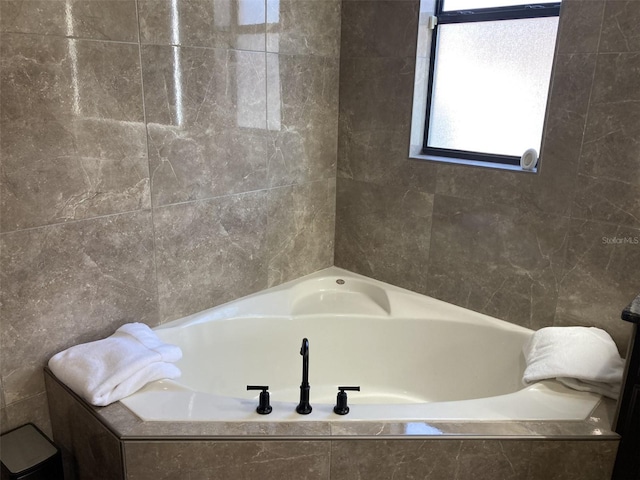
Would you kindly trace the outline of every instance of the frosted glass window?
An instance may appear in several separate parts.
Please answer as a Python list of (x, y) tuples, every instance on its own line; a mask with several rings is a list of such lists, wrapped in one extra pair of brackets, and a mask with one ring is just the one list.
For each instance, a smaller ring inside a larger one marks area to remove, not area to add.
[[(444, 0), (443, 11), (472, 10), (471, 9), (491, 8), (518, 5), (525, 5), (532, 4), (531, 1), (521, 0), (523, 1), (513, 0)], [(541, 0), (541, 1), (532, 2), (538, 4), (547, 4), (556, 2), (559, 0)]]
[(548, 93), (558, 21), (556, 17), (439, 25), (430, 115), (429, 119), (427, 147), (431, 147), (520, 157), (527, 148), (534, 148), (539, 152)]

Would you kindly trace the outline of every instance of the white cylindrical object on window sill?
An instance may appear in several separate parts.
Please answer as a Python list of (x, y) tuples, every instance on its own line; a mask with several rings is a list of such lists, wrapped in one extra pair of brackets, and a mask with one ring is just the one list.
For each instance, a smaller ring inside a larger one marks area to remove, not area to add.
[(530, 148), (525, 151), (521, 157), (520, 161), (520, 165), (523, 170), (533, 171), (536, 166), (538, 161), (538, 156), (537, 152), (534, 148)]

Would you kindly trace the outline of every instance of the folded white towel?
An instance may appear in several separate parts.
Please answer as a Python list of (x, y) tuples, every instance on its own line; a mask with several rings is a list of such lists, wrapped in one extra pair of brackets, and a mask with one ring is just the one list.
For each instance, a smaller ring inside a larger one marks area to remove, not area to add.
[(592, 391), (616, 399), (619, 395), (624, 369), (624, 361), (619, 355), (615, 344), (609, 334), (603, 330), (593, 327), (546, 327), (534, 333), (528, 343), (524, 346), (523, 351), (527, 365), (523, 377), (524, 385), (545, 379), (556, 378), (568, 387), (584, 391)]
[(53, 356), (48, 364), (53, 373), (76, 393), (95, 406), (104, 406), (110, 404), (135, 392), (150, 382), (165, 378), (178, 378), (181, 370), (170, 362), (178, 361), (182, 355), (180, 348), (174, 345), (163, 343), (147, 325), (140, 323), (125, 324), (108, 338), (74, 346)]

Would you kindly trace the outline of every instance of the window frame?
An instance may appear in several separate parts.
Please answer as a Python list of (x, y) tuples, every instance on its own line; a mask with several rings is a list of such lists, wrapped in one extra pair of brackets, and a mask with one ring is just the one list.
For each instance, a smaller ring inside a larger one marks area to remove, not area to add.
[(477, 22), (528, 19), (532, 18), (559, 17), (561, 2), (539, 4), (533, 3), (529, 4), (455, 11), (443, 11), (445, 0), (436, 0), (435, 7), (435, 13), (436, 21), (432, 31), (430, 51), (426, 103), (426, 110), (423, 143), (421, 154), (425, 155), (506, 165), (520, 166), (520, 157), (514, 156), (428, 146), (429, 127), (430, 123), (434, 82), (439, 26), (458, 23), (472, 23)]

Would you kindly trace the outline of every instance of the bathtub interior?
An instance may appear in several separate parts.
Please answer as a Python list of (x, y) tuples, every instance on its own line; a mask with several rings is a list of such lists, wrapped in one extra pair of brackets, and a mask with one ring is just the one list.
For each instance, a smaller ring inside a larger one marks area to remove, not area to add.
[(585, 418), (598, 402), (599, 396), (570, 390), (550, 380), (524, 388), (521, 381), (525, 365), (521, 349), (533, 331), (333, 267), (312, 275), (164, 325), (155, 330), (162, 340), (180, 345), (185, 356), (178, 364), (184, 374), (176, 381), (155, 382), (122, 402), (141, 418), (151, 420), (266, 420), (254, 412), (258, 393), (245, 391), (248, 384), (269, 385), (275, 414), (268, 415), (268, 420), (301, 418), (293, 410), (298, 400), (301, 375), (300, 341), (304, 336), (310, 340), (310, 365), (311, 401), (315, 411), (304, 420), (337, 418), (332, 412), (338, 385), (359, 385), (363, 390), (349, 394), (349, 403), (357, 413), (341, 419), (445, 417), (462, 420), (468, 418), (566, 419)]
[[(160, 331), (160, 337), (178, 344), (186, 354), (178, 364), (184, 374), (178, 382), (195, 391), (240, 398), (253, 398), (256, 392), (246, 392), (246, 384), (268, 384), (273, 397), (292, 402), (298, 398), (301, 378), (301, 357), (299, 353), (301, 339), (306, 336), (310, 342), (310, 380), (316, 402), (329, 403), (335, 400), (337, 385), (360, 385), (362, 391), (351, 395), (352, 403), (406, 403), (463, 400), (513, 393), (523, 388), (521, 381), (524, 363), (520, 350), (528, 335), (498, 330), (489, 326), (410, 318), (383, 318), (371, 316), (336, 316), (311, 315), (303, 317), (245, 318), (218, 321), (213, 325), (206, 323), (177, 328), (175, 332)], [(507, 359), (518, 359), (510, 363)]]

